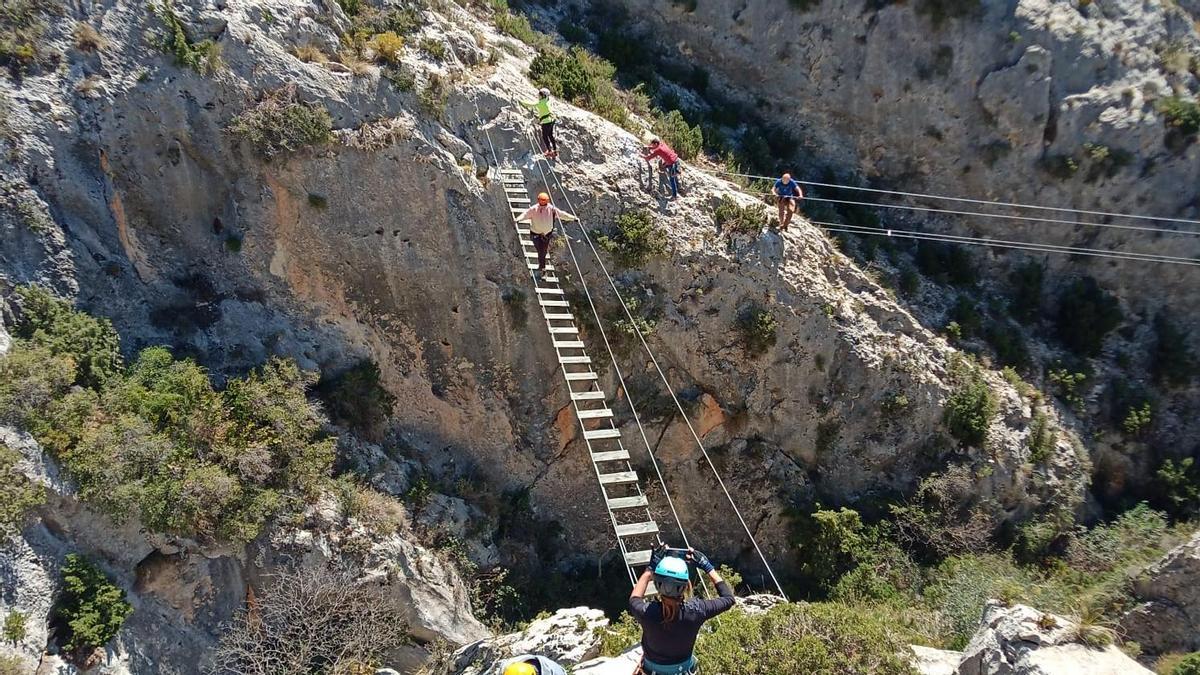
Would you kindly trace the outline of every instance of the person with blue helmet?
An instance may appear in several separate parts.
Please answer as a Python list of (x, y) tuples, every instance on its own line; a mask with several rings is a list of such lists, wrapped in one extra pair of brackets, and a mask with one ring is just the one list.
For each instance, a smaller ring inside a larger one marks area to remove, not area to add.
[[(700, 672), (693, 651), (700, 628), (704, 622), (730, 609), (735, 603), (733, 591), (716, 571), (712, 562), (702, 553), (693, 549), (678, 551), (661, 547), (654, 552), (648, 565), (635, 586), (629, 600), (629, 611), (642, 627), (643, 658), (640, 671), (646, 675), (693, 675)], [(718, 591), (719, 597), (711, 599), (689, 598), (692, 588), (690, 563), (704, 572)], [(644, 596), (652, 579), (659, 595), (658, 600), (646, 601)]]

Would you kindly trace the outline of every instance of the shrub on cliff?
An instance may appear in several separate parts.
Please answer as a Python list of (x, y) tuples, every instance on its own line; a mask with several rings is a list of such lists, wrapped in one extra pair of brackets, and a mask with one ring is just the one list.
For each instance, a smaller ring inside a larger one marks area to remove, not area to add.
[(666, 252), (667, 238), (665, 231), (654, 219), (652, 215), (645, 211), (622, 213), (608, 233), (598, 236), (596, 240), (599, 246), (611, 254), (619, 264), (630, 267), (642, 265), (653, 257), (662, 255)]
[(101, 647), (115, 636), (134, 608), (125, 601), (125, 592), (112, 583), (104, 573), (84, 558), (76, 554), (68, 554), (61, 571), (62, 589), (54, 608), (53, 622), (60, 630), (57, 636), (65, 650), (82, 652)]
[(998, 403), (989, 385), (977, 369), (965, 364), (957, 364), (952, 369), (954, 388), (946, 404), (944, 418), (948, 429), (953, 436), (965, 445), (978, 446), (985, 440), (987, 431), (998, 410)]
[(250, 142), (263, 157), (270, 158), (286, 153), (295, 152), (305, 147), (328, 143), (332, 138), (332, 120), (327, 110), (319, 104), (302, 102), (298, 99), (295, 87), (290, 86), (268, 94), (233, 119), (228, 128), (231, 133)]
[(358, 362), (355, 366), (336, 376), (321, 381), (316, 388), (324, 403), (327, 411), (333, 421), (368, 435), (374, 435), (391, 414), (396, 398), (382, 385), (380, 369), (376, 363), (368, 359)]
[(0, 67), (7, 68), (14, 78), (55, 64), (59, 55), (50, 49), (48, 41), (44, 39), (48, 17), (61, 15), (63, 11), (62, 0), (5, 0), (0, 6)]
[(694, 158), (702, 152), (704, 145), (704, 137), (700, 125), (690, 126), (678, 109), (659, 115), (655, 118), (653, 129), (665, 141), (684, 159), (689, 160)]
[(778, 322), (774, 315), (770, 310), (755, 303), (751, 303), (739, 310), (736, 321), (736, 327), (740, 335), (743, 346), (749, 355), (754, 356), (764, 353), (775, 344), (777, 336)]
[(74, 368), (73, 381), (84, 387), (100, 387), (121, 370), (118, 336), (108, 319), (99, 319), (77, 311), (67, 302), (38, 287), (27, 286), (16, 289), (21, 307), (21, 319), (14, 332), (14, 337), (23, 339), (30, 345), (47, 349), (52, 355), (70, 358)]
[(44, 491), (41, 485), (31, 482), (17, 468), (17, 464), (22, 458), (19, 452), (0, 442), (0, 544), (10, 534), (21, 529), (25, 521), (27, 512), (42, 503), (44, 498)]

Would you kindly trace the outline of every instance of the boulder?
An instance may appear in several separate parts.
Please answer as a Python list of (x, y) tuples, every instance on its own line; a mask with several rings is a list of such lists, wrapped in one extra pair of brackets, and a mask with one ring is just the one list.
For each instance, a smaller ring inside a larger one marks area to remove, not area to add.
[(1113, 645), (1098, 648), (1090, 648), (1077, 642), (1078, 626), (1066, 618), (1022, 605), (1008, 606), (993, 600), (985, 607), (982, 625), (965, 649), (957, 670), (957, 675), (1075, 675), (1081, 673), (1092, 675), (1151, 675), (1151, 671), (1142, 667)]
[(522, 631), (476, 642), (461, 649), (451, 657), (450, 666), (446, 671), (455, 675), (483, 675), (498, 663), (521, 654), (533, 654), (548, 657), (566, 668), (597, 657), (600, 647), (600, 638), (596, 630), (608, 626), (608, 621), (601, 610), (581, 607), (560, 610), (550, 616), (533, 621)]
[(1200, 650), (1200, 533), (1188, 542), (1170, 551), (1158, 562), (1148, 568), (1134, 580), (1134, 592), (1140, 603), (1122, 618), (1120, 626), (1127, 640), (1137, 641), (1148, 655), (1170, 652), (1188, 652)]
[(916, 645), (910, 645), (913, 655), (911, 663), (922, 675), (956, 675), (958, 671), (958, 666), (962, 658), (962, 652), (943, 650)]

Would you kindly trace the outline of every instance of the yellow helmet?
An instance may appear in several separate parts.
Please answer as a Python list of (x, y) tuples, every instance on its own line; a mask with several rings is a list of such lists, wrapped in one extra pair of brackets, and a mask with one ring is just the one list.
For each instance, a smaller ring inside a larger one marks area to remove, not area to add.
[(515, 662), (508, 665), (503, 672), (503, 675), (538, 675), (537, 669), (531, 664), (527, 662), (522, 661), (520, 662)]

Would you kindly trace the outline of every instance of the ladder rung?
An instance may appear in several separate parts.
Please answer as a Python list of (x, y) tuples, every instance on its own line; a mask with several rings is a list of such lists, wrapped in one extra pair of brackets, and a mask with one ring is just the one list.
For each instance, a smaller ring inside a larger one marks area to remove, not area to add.
[(627, 451), (623, 450), (617, 450), (615, 451), (611, 451), (592, 453), (591, 457), (593, 462), (614, 461), (625, 460), (629, 459), (629, 455)]
[(589, 391), (585, 392), (571, 392), (571, 399), (576, 401), (583, 400), (604, 400), (605, 396), (604, 391)]
[(538, 255), (536, 251), (523, 251), (525, 257), (528, 258), (537, 259)]
[(584, 438), (587, 440), (593, 440), (613, 438), (620, 438), (621, 432), (617, 429), (613, 429), (586, 430), (584, 432)]
[(551, 321), (560, 320), (573, 320), (574, 318), (572, 314), (566, 313), (565, 314), (544, 312), (544, 318)]
[(600, 474), (599, 479), (602, 484), (612, 484), (635, 483), (639, 480), (635, 471), (629, 472), (621, 472), (609, 474)]
[(555, 334), (576, 334), (579, 332), (578, 329), (573, 326), (551, 326), (549, 329), (550, 333)]
[[(654, 551), (648, 549), (643, 551), (629, 551), (625, 556), (625, 565), (649, 565), (650, 561), (650, 556), (654, 555)], [(639, 497), (628, 497), (631, 501)], [(613, 500), (607, 500), (611, 507)]]
[(611, 409), (604, 408), (606, 409), (590, 410), (580, 410), (577, 414), (580, 419), (590, 419), (609, 418), (613, 417), (613, 413)]
[(562, 364), (586, 364), (591, 363), (590, 357), (586, 356), (561, 356), (558, 361)]
[(505, 184), (504, 188), (506, 192), (517, 192), (522, 193), (527, 195), (527, 190), (523, 187), (513, 187)]
[(518, 235), (522, 236), (531, 234), (531, 231), (527, 228), (517, 228), (517, 231)]
[(548, 288), (538, 287), (535, 291), (539, 294), (562, 295), (564, 294), (563, 290), (556, 288)]
[(656, 523), (652, 521), (647, 522), (623, 525), (617, 525), (615, 528), (616, 535), (620, 537), (640, 535), (658, 533), (658, 527)]
[(544, 307), (569, 307), (569, 302), (562, 300), (539, 299), (540, 305)]
[[(648, 505), (648, 499), (643, 495), (636, 495), (636, 496), (612, 498), (607, 500), (607, 505), (610, 510), (630, 508), (643, 507)], [(650, 551), (645, 551), (646, 557), (642, 563), (629, 563), (632, 564), (644, 564), (649, 561), (649, 557)]]
[(580, 373), (566, 373), (564, 378), (568, 381), (591, 381), (599, 379), (597, 373), (593, 372), (584, 372)]
[(553, 346), (559, 349), (581, 349), (585, 348), (585, 344), (581, 341), (554, 341)]

